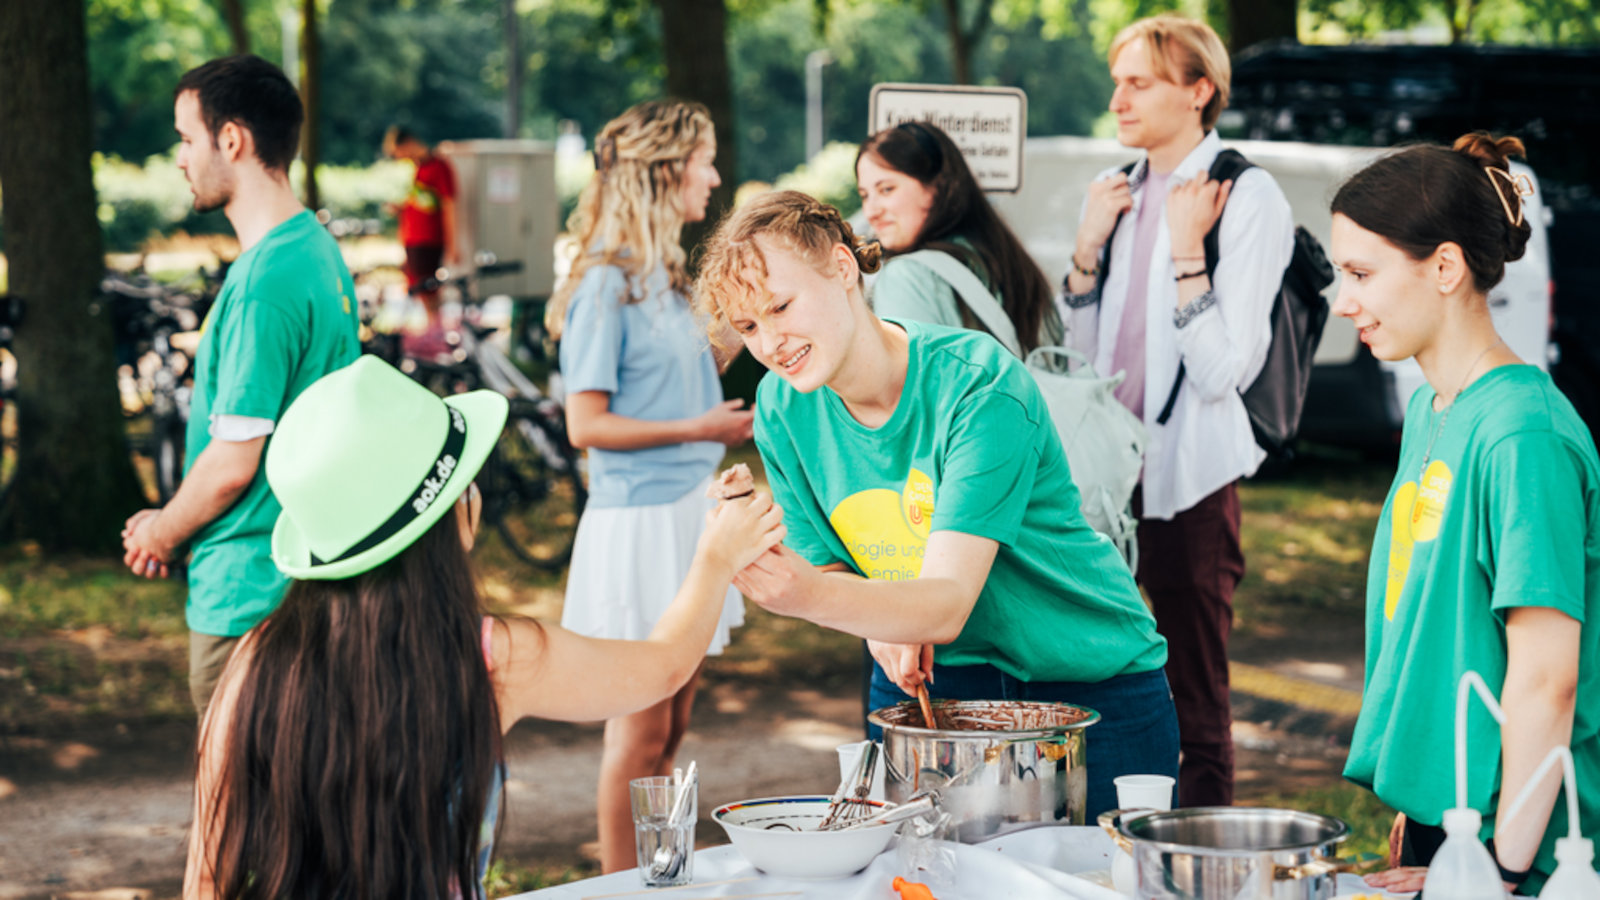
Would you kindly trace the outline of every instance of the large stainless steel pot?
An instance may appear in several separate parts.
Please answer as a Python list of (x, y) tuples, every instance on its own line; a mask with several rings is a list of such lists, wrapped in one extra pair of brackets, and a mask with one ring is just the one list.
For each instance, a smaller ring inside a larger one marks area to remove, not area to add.
[(939, 790), (943, 808), (953, 817), (953, 839), (971, 844), (1002, 834), (1044, 824), (1084, 824), (1087, 788), (1085, 730), (1101, 718), (1097, 711), (1069, 704), (1014, 701), (937, 701), (932, 702), (938, 729), (927, 729), (917, 704), (910, 701), (871, 712), (869, 721), (883, 728), (887, 799), (903, 803), (919, 790)]
[(1353, 862), (1336, 858), (1337, 846), (1349, 836), (1349, 826), (1338, 818), (1284, 809), (1228, 807), (1211, 807), (1165, 811), (1113, 811), (1100, 815), (1100, 823), (1134, 860), (1138, 900), (1327, 900), (1335, 895), (1335, 873), (1353, 868)]

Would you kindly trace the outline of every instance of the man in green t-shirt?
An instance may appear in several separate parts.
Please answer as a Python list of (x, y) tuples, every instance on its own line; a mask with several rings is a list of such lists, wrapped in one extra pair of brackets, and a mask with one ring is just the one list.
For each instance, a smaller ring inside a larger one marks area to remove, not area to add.
[(224, 210), (242, 247), (206, 320), (195, 362), (195, 387), (186, 437), (185, 477), (179, 491), (164, 508), (143, 510), (128, 519), (124, 530), (125, 562), (136, 575), (163, 577), (187, 542), (190, 554), (187, 620), (190, 630), (190, 689), (201, 717), (236, 641), (276, 607), (287, 584), (270, 558), (270, 534), (280, 509), (259, 466), (277, 419), (300, 392), (322, 376), (352, 362), (359, 352), (353, 284), (334, 241), (295, 197), (287, 177), (304, 114), (297, 94), (280, 69), (256, 56), (243, 55), (214, 60), (184, 74), (175, 92), (175, 126), (181, 140), (177, 163), (191, 185), (196, 211)]

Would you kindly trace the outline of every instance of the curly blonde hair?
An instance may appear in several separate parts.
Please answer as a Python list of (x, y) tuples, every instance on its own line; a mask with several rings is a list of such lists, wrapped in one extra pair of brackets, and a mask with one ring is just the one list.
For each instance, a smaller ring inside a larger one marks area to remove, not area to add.
[(758, 237), (791, 252), (823, 271), (827, 271), (833, 248), (841, 244), (852, 252), (862, 273), (878, 271), (883, 253), (880, 243), (861, 239), (835, 208), (798, 191), (775, 191), (758, 197), (725, 217), (705, 246), (694, 291), (694, 308), (706, 325), (708, 337), (716, 347), (727, 349), (728, 310), (751, 307), (769, 295), (765, 285), (768, 269)]
[(623, 268), (630, 281), (630, 304), (644, 299), (643, 280), (660, 264), (665, 266), (673, 289), (686, 290), (689, 284), (685, 254), (679, 242), (684, 220), (680, 190), (688, 157), (714, 132), (710, 114), (702, 104), (676, 101), (650, 101), (636, 105), (606, 124), (595, 140), (595, 173), (581, 194), (576, 208), (568, 222), (568, 230), (576, 236), (576, 255), (569, 276), (556, 291), (546, 311), (546, 326), (552, 335), (560, 337), (570, 299), (588, 269), (604, 264)]

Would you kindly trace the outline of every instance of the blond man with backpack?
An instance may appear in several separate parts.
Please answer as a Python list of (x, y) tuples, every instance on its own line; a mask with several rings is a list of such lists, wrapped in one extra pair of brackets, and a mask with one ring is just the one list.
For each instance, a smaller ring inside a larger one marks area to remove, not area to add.
[[(1145, 424), (1149, 434), (1143, 475), (1137, 495), (1139, 580), (1150, 597), (1160, 630), (1170, 643), (1167, 671), (1176, 702), (1183, 754), (1178, 801), (1185, 806), (1230, 804), (1234, 793), (1227, 650), (1232, 594), (1244, 572), (1237, 481), (1254, 473), (1266, 455), (1255, 438), (1241, 390), (1252, 386), (1272, 343), (1271, 317), (1296, 242), (1288, 203), (1274, 180), (1260, 168), (1245, 168), (1223, 182), (1209, 176), (1223, 148), (1213, 128), (1228, 96), (1231, 67), (1223, 44), (1207, 25), (1177, 16), (1161, 16), (1133, 23), (1115, 38), (1108, 57), (1115, 88), (1110, 104), (1122, 143), (1145, 153), (1131, 168), (1105, 171), (1090, 187), (1078, 229), (1064, 300), (1069, 346), (1087, 355), (1098, 372), (1127, 373), (1116, 395)], [(1215, 229), (1214, 260), (1207, 258), (1208, 235)]]

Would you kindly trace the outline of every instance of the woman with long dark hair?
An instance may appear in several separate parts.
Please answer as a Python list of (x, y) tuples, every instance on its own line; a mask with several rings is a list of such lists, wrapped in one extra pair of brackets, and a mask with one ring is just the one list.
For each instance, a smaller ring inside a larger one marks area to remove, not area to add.
[(1600, 460), (1587, 428), (1545, 372), (1519, 359), (1496, 332), (1487, 297), (1509, 262), (1522, 257), (1530, 234), (1522, 206), (1533, 185), (1508, 165), (1523, 149), (1519, 140), (1474, 133), (1449, 148), (1422, 144), (1382, 158), (1347, 180), (1333, 200), (1332, 255), (1344, 276), (1333, 311), (1350, 319), (1375, 357), (1384, 360), (1416, 359), (1427, 381), (1408, 402), (1397, 473), (1376, 529), (1368, 576), (1366, 682), (1345, 774), (1402, 813), (1391, 840), (1392, 870), (1368, 878), (1369, 884), (1400, 892), (1422, 889), (1425, 869), (1443, 840), (1442, 815), (1454, 805), (1454, 694), (1464, 671), (1477, 671), (1498, 696), (1508, 718), (1502, 726), (1476, 710), (1468, 720), (1467, 803), (1480, 812), (1507, 887), (1535, 893), (1555, 868), (1555, 841), (1569, 832), (1565, 804), (1555, 805), (1561, 779), (1554, 774), (1536, 787), (1532, 803), (1508, 826), (1502, 816), (1553, 746), (1569, 745), (1577, 766), (1583, 834), (1600, 837), (1600, 706), (1575, 701), (1600, 691)]
[(955, 258), (978, 277), (1005, 313), (1023, 354), (1039, 346), (1059, 344), (1063, 333), (1051, 283), (985, 197), (956, 145), (939, 127), (920, 122), (906, 122), (873, 134), (859, 149), (856, 160), (858, 190), (868, 222), (888, 259), (870, 289), (873, 307), (879, 315), (992, 332), (978, 313), (962, 300), (959, 289), (927, 265), (899, 257), (921, 250), (939, 251)]
[(713, 514), (676, 598), (645, 641), (600, 641), (527, 619), (483, 616), (469, 558), (482, 502), (473, 479), (502, 430), (506, 399), (487, 390), (441, 399), (372, 356), (313, 384), (283, 415), (266, 454), (266, 476), (283, 509), (273, 535), (273, 559), (294, 580), (280, 608), (243, 639), (224, 674), (202, 728), (185, 898), (348, 898), (358, 900), (479, 896), (501, 809), (501, 736), (523, 717), (586, 721), (626, 714), (670, 696), (697, 670), (733, 574), (783, 537), (780, 511), (765, 497), (723, 503)]

